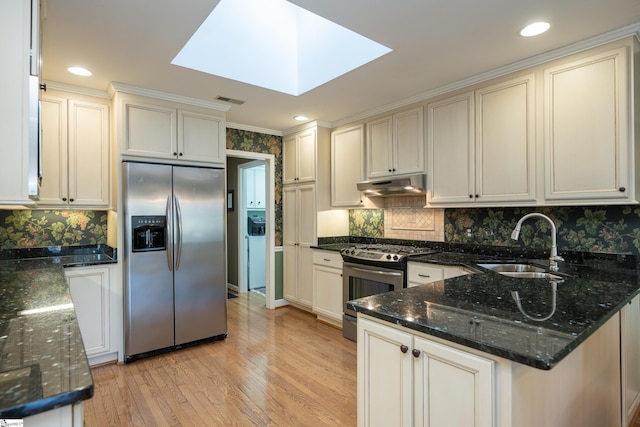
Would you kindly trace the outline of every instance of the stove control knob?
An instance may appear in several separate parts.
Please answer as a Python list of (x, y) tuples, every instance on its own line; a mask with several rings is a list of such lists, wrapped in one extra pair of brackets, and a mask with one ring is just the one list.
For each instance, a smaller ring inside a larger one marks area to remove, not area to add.
[(398, 260), (398, 256), (396, 255), (393, 256), (394, 261), (397, 261)]
[(350, 253), (353, 254), (355, 254), (355, 249), (351, 249)]
[(389, 253), (386, 257), (386, 258), (390, 260), (392, 257)]

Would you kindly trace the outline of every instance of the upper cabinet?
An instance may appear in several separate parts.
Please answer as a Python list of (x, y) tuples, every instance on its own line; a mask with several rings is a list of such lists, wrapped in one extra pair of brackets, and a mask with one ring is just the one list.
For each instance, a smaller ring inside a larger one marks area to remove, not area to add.
[(0, 4), (0, 36), (3, 41), (0, 45), (0, 56), (4, 62), (0, 70), (0, 79), (3, 83), (0, 104), (0, 176), (0, 205), (29, 205), (34, 203), (29, 197), (37, 198), (37, 184), (38, 128), (37, 115), (39, 84), (39, 13), (39, 0), (3, 0)]
[(317, 132), (316, 128), (310, 128), (294, 133), (283, 138), (283, 184), (287, 184), (308, 182), (312, 182), (316, 180), (316, 160)]
[(367, 123), (367, 143), (366, 147), (367, 169), (368, 179), (425, 172), (424, 163), (424, 140), (423, 107), (418, 107), (376, 120)]
[(544, 70), (544, 107), (545, 201), (549, 204), (567, 203), (571, 204), (616, 203), (628, 203), (636, 200), (634, 177), (635, 173), (635, 161), (632, 108), (632, 72), (631, 54), (627, 46), (573, 60)]
[(364, 125), (357, 125), (338, 130), (331, 133), (331, 206), (336, 207), (357, 207), (363, 205), (363, 198), (361, 192), (357, 190), (357, 183), (364, 180)]
[(172, 161), (219, 164), (224, 165), (226, 161), (226, 130), (224, 113), (213, 109), (166, 100), (118, 92), (115, 97), (118, 114), (118, 135), (121, 140), (121, 151), (123, 156), (128, 156), (161, 159)]
[(448, 98), (428, 105), (427, 133), (429, 170), (430, 174), (428, 181), (430, 205), (511, 204), (531, 203), (535, 201), (535, 97), (534, 76), (530, 74)]
[(110, 180), (109, 165), (109, 110), (110, 100), (82, 96), (68, 95), (50, 90), (42, 96), (41, 105), (42, 147), (42, 166), (43, 178), (41, 182), (39, 206), (44, 207), (73, 208), (109, 208), (109, 184)]

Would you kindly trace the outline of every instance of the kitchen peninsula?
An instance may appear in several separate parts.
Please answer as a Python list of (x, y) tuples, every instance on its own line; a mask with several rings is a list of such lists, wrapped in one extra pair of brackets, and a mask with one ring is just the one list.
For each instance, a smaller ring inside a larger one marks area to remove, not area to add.
[(348, 305), (358, 312), (358, 418), (360, 425), (369, 425), (369, 421), (384, 419), (391, 425), (403, 421), (420, 425), (428, 419), (433, 426), (446, 419), (449, 425), (550, 426), (580, 425), (585, 426), (622, 425), (624, 362), (620, 362), (625, 343), (621, 341), (625, 306), (638, 303), (639, 284), (635, 256), (592, 256), (563, 263), (557, 280), (513, 278), (482, 268), (482, 261), (497, 262), (495, 257), (465, 253), (444, 253), (415, 257), (409, 264), (409, 273), (422, 264), (463, 267), (471, 274), (350, 301)]
[(38, 426), (57, 427), (82, 425), (82, 401), (93, 397), (93, 381), (69, 287), (64, 270), (65, 266), (82, 266), (114, 263), (113, 254), (108, 251), (82, 248), (55, 248), (2, 251), (0, 262), (0, 348), (0, 419), (25, 419), (25, 426)]

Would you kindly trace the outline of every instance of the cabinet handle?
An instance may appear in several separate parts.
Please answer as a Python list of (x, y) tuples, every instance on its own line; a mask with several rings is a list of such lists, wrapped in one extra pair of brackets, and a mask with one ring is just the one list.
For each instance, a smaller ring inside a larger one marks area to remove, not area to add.
[(325, 262), (329, 262), (332, 260), (325, 258), (324, 259)]
[(625, 192), (626, 190), (626, 188), (624, 187), (620, 187), (619, 190), (621, 192)]
[(430, 275), (420, 274), (419, 272), (418, 276), (421, 277), (426, 278), (430, 278)]
[(403, 345), (400, 346), (400, 349), (402, 353), (406, 353), (408, 350), (408, 346), (407, 346), (403, 344)]
[(413, 349), (412, 351), (412, 355), (417, 358), (418, 356), (419, 358), (421, 351), (417, 349)]
[(40, 86), (40, 90), (44, 91), (45, 92), (47, 91), (47, 87), (46, 83), (41, 83)]

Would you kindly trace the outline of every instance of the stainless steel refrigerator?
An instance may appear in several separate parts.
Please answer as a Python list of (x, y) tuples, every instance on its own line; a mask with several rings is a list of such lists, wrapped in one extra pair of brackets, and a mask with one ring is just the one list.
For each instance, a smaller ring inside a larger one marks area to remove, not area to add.
[(227, 333), (226, 316), (227, 291), (226, 286), (225, 221), (225, 169), (190, 167), (132, 162), (123, 162), (124, 215), (125, 323), (125, 361), (131, 361), (143, 356), (176, 348), (189, 343), (226, 338)]

